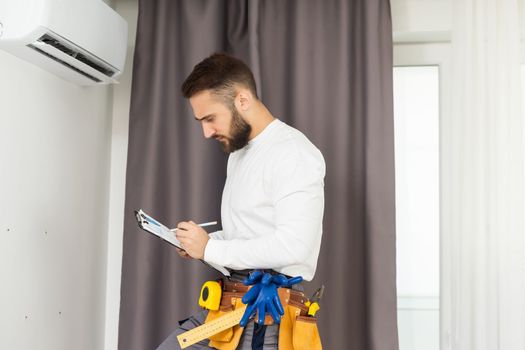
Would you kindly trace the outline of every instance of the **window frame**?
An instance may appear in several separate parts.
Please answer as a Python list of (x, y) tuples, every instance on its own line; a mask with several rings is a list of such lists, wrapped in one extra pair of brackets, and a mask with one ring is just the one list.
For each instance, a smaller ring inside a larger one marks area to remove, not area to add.
[(393, 57), (393, 67), (437, 66), (439, 73), (439, 131), (439, 204), (439, 220), (440, 224), (439, 231), (439, 275), (439, 349), (450, 349), (450, 331), (452, 323), (451, 282), (451, 245), (450, 224), (451, 212), (446, 208), (451, 208), (450, 202), (451, 196), (450, 174), (452, 151), (449, 140), (451, 133), (450, 106), (452, 86), (451, 71), (451, 45), (449, 40), (442, 38), (434, 42), (394, 42)]

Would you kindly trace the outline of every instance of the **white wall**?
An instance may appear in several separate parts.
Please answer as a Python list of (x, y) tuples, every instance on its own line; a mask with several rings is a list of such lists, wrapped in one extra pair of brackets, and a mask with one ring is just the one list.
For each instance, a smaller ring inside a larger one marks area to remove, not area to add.
[(128, 137), (129, 114), (131, 89), (131, 81), (136, 29), (136, 23), (138, 12), (138, 0), (117, 0), (114, 9), (128, 21), (128, 53), (124, 74), (119, 78), (120, 84), (114, 86), (113, 103), (113, 119), (111, 153), (110, 198), (109, 213), (108, 244), (107, 288), (106, 299), (106, 327), (105, 350), (116, 350), (118, 345), (118, 329), (120, 302), (120, 296), (124, 209), (126, 170)]
[(0, 349), (26, 349), (57, 350), (64, 349), (87, 350), (102, 349), (104, 342), (104, 324), (110, 147), (111, 135), (111, 87), (80, 87), (64, 81), (58, 77), (0, 50), (0, 281)]
[(450, 41), (451, 21), (452, 23), (451, 10), (452, 4), (451, 0), (391, 0), (391, 4), (393, 27), (393, 34), (395, 43), (405, 43), (445, 41)]

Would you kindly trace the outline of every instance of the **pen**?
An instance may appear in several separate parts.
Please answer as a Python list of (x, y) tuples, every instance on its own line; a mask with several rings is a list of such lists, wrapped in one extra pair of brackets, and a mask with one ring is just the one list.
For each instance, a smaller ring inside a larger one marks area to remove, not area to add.
[[(209, 222), (198, 224), (198, 226), (203, 227), (215, 225), (217, 224), (217, 221), (211, 221), (213, 222)], [(171, 232), (177, 231), (179, 229), (177, 228), (173, 228), (175, 229), (170, 229)]]

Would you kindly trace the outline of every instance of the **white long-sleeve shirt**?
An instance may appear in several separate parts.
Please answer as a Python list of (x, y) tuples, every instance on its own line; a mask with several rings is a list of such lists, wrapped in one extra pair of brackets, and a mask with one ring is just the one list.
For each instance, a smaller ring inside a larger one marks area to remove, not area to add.
[(211, 233), (205, 250), (204, 261), (238, 270), (245, 269), (271, 269), (290, 276), (301, 276), (306, 280), (311, 280), (315, 274), (322, 236), (322, 222), (324, 207), (324, 186), (325, 164), (321, 152), (299, 131), (276, 119), (271, 123), (245, 147), (230, 154), (227, 169), (227, 177), (223, 193), (221, 211), (223, 230)]

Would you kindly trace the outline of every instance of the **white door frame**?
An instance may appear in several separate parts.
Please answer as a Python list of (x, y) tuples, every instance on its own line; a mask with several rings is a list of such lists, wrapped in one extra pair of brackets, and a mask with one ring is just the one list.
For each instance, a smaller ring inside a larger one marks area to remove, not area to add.
[(439, 72), (439, 90), (440, 96), (439, 109), (439, 146), (440, 153), (439, 157), (440, 214), (440, 335), (440, 350), (446, 350), (451, 349), (450, 335), (451, 319), (453, 313), (451, 309), (451, 248), (450, 222), (451, 214), (449, 210), (452, 197), (450, 182), (451, 157), (452, 153), (449, 142), (451, 133), (450, 111), (451, 89), (453, 83), (451, 75), (451, 53), (450, 35), (446, 33), (440, 33), (440, 35), (426, 36), (422, 35), (408, 38), (394, 37), (394, 66), (438, 66)]

